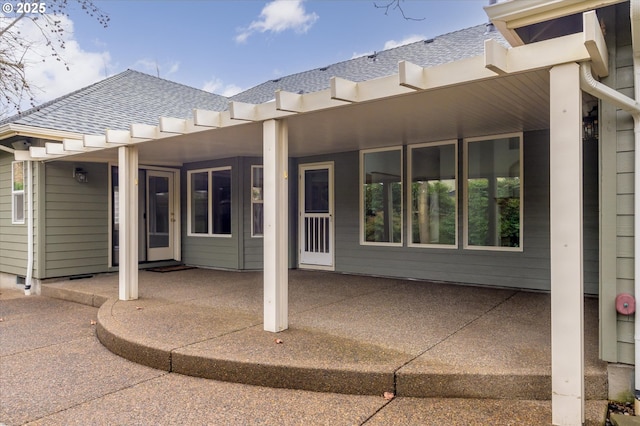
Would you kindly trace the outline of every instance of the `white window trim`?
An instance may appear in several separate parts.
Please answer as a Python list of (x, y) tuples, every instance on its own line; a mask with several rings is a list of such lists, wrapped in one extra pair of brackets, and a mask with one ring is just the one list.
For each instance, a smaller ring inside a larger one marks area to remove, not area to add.
[[(404, 175), (404, 150), (402, 144), (398, 146), (361, 150), (360, 152), (359, 171), (359, 227), (359, 233), (360, 245), (371, 246), (398, 247), (403, 247), (404, 243), (404, 231), (400, 232), (401, 241), (397, 243), (391, 242), (370, 242), (365, 240), (364, 231), (365, 226), (364, 221), (364, 158), (365, 154), (389, 151), (400, 151), (400, 169), (401, 185), (404, 185), (405, 178)], [(401, 213), (400, 217), (402, 230), (404, 226), (404, 195), (401, 198)]]
[[(22, 161), (11, 161), (11, 214), (12, 224), (19, 225), (24, 225), (26, 218), (26, 194), (25, 192), (27, 184), (26, 179), (26, 162)], [(14, 190), (15, 185), (14, 166), (17, 163), (22, 163), (23, 177), (22, 175), (23, 190)], [(16, 220), (16, 196), (22, 194), (22, 220)]]
[[(232, 238), (234, 233), (226, 234), (217, 234), (213, 233), (213, 216), (212, 183), (212, 174), (217, 171), (232, 170), (232, 166), (224, 166), (222, 167), (208, 168), (189, 170), (187, 172), (187, 236), (192, 237), (200, 237), (209, 238), (213, 237), (218, 238)], [(192, 221), (191, 214), (191, 193), (192, 195), (191, 186), (191, 175), (197, 173), (203, 173), (207, 171), (208, 187), (208, 195), (207, 199), (208, 203), (208, 233), (192, 233), (191, 228)], [(232, 191), (232, 198), (233, 196), (233, 189)]]
[[(263, 238), (265, 234), (254, 234), (254, 221), (253, 208), (254, 204), (261, 204), (264, 206), (264, 165), (251, 165), (251, 183), (250, 192), (251, 190), (250, 196), (251, 208), (250, 212), (251, 220), (250, 224), (251, 228), (251, 238)], [(263, 191), (262, 200), (258, 201), (254, 201), (252, 196), (253, 186), (254, 170), (259, 168), (263, 170), (263, 188), (262, 186)], [(263, 226), (264, 224), (264, 217), (263, 219)]]
[[(463, 189), (463, 248), (470, 250), (493, 251), (520, 252), (524, 252), (524, 173), (523, 150), (523, 132), (509, 133), (464, 139)], [(512, 138), (517, 136), (519, 140), (520, 183), (520, 207), (519, 211), (520, 217), (519, 231), (520, 231), (519, 247), (474, 246), (468, 245), (468, 234), (469, 236), (468, 222), (468, 144), (474, 142), (501, 139)]]
[[(406, 189), (408, 205), (407, 212), (407, 246), (414, 248), (458, 249), (459, 227), (459, 197), (458, 190), (459, 186), (458, 177), (458, 139), (451, 140), (441, 141), (410, 145), (408, 146), (407, 171), (407, 182)], [(413, 222), (412, 219), (412, 171), (412, 155), (413, 149), (418, 149), (426, 147), (444, 146), (445, 145), (453, 145), (454, 149), (455, 191), (456, 189), (455, 206), (455, 244), (432, 244), (412, 243), (412, 236)]]

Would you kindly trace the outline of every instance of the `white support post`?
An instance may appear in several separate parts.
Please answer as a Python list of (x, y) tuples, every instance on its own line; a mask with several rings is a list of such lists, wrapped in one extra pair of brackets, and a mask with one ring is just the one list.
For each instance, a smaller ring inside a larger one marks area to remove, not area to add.
[(581, 93), (579, 77), (579, 64), (571, 63), (553, 67), (550, 71), (550, 215), (551, 277), (552, 393), (552, 425), (582, 425), (584, 421), (584, 333), (583, 310), (583, 264), (582, 165), (581, 102)]
[(288, 328), (288, 139), (286, 123), (280, 120), (268, 120), (263, 123), (264, 200), (264, 330), (274, 332), (278, 332)]
[(118, 178), (119, 204), (118, 208), (119, 220), (119, 300), (133, 300), (138, 299), (138, 151), (136, 146), (120, 146), (118, 150)]

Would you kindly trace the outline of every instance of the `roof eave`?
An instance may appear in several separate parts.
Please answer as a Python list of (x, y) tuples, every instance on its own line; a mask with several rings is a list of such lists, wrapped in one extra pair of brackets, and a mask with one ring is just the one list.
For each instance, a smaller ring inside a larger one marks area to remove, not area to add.
[(628, 0), (537, 0), (519, 1), (512, 0), (483, 7), (490, 20), (508, 42), (513, 46), (520, 46), (525, 43), (516, 32), (516, 29), (530, 25), (555, 19), (627, 1)]
[(82, 134), (74, 132), (64, 131), (31, 126), (11, 123), (0, 125), (0, 141), (11, 137), (18, 136), (57, 141), (61, 141), (64, 139), (82, 139)]

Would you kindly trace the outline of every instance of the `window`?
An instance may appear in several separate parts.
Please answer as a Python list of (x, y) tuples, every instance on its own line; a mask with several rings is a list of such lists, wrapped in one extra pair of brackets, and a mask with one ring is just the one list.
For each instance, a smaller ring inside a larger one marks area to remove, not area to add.
[(189, 235), (231, 236), (231, 167), (213, 169), (192, 171), (188, 171), (188, 186), (189, 202), (188, 225)]
[(263, 166), (255, 165), (251, 167), (251, 221), (252, 237), (258, 237), (263, 236), (264, 213), (263, 208)]
[(25, 169), (23, 161), (14, 161), (12, 164), (12, 178), (11, 182), (12, 206), (12, 224), (25, 224)]
[(485, 248), (490, 247), (511, 250), (521, 250), (522, 244), (521, 236), (522, 228), (522, 134), (502, 135), (491, 139), (474, 139), (466, 140), (465, 197), (466, 246), (470, 248), (479, 247)]
[(410, 182), (408, 198), (410, 203), (409, 222), (409, 245), (417, 246), (430, 245), (457, 247), (457, 141), (439, 143), (414, 146), (409, 147), (409, 170)]
[(403, 160), (402, 148), (387, 148), (389, 149), (361, 151), (361, 243), (366, 244), (381, 244), (402, 245), (402, 164)]

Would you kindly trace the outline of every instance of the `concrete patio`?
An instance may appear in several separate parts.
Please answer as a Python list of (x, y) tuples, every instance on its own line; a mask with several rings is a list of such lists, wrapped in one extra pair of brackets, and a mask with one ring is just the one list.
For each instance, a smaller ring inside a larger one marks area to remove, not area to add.
[[(217, 380), (264, 386), (350, 394), (377, 395), (389, 392), (402, 397), (442, 398), (479, 398), (489, 400), (551, 400), (550, 294), (296, 270), (290, 271), (289, 297), (290, 329), (276, 334), (264, 331), (262, 323), (262, 274), (258, 272), (235, 272), (198, 269), (164, 273), (140, 271), (138, 301), (118, 301), (118, 274), (105, 274), (87, 278), (44, 283), (41, 294), (101, 307), (98, 313), (97, 335), (101, 342), (113, 352), (133, 361), (159, 369)], [(587, 399), (599, 402), (587, 404), (593, 424), (603, 424), (608, 390), (606, 364), (598, 359), (598, 300), (585, 297), (585, 383)]]

